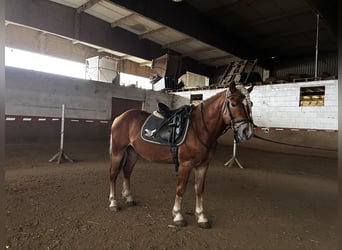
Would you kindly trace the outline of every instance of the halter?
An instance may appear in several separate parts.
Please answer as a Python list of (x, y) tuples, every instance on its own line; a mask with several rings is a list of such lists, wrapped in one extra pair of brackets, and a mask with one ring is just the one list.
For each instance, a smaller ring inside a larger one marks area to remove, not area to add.
[[(239, 91), (240, 89), (240, 94), (233, 93), (233, 95), (230, 91), (228, 87), (226, 94), (226, 99), (225, 104), (227, 108), (229, 116), (231, 123), (231, 128), (233, 129), (235, 142), (236, 141), (238, 141), (237, 133), (240, 126), (246, 123), (251, 123), (254, 127), (253, 118), (252, 120), (251, 108), (252, 104), (250, 100), (248, 91), (242, 86), (237, 85), (236, 87)], [(244, 119), (236, 121), (233, 116), (231, 111), (230, 106), (229, 98), (233, 96), (240, 97), (244, 100), (243, 101), (244, 109), (247, 119)], [(229, 129), (228, 125), (225, 130), (222, 132), (224, 133)], [(250, 112), (248, 114), (247, 108), (248, 107)], [(245, 103), (244, 101), (245, 99), (246, 101)]]

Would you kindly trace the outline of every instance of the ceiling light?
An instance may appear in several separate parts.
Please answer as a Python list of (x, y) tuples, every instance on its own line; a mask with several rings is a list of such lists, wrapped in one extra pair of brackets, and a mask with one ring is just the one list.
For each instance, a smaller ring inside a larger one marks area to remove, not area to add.
[(171, 0), (174, 2), (182, 2), (184, 0)]

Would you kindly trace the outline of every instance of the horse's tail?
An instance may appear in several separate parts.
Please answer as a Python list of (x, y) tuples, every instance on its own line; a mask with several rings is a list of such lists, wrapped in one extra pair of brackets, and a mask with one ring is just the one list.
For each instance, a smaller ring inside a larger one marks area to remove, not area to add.
[(109, 145), (109, 154), (111, 160), (112, 154), (112, 134), (110, 134)]
[[(113, 145), (112, 134), (110, 134), (109, 149), (110, 164), (112, 164), (112, 157), (113, 153), (112, 148)], [(128, 153), (127, 151), (126, 151), (123, 156), (120, 163), (119, 167), (120, 171), (125, 164), (127, 159)]]

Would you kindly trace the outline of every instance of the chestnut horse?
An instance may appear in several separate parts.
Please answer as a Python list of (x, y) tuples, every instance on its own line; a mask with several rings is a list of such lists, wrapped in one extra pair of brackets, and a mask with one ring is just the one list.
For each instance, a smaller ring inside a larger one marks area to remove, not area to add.
[[(186, 223), (181, 213), (181, 203), (191, 171), (194, 169), (195, 173), (195, 183), (196, 203), (195, 210), (198, 226), (202, 228), (210, 228), (210, 224), (204, 213), (203, 204), (203, 199), (204, 185), (209, 163), (213, 157), (216, 147), (218, 137), (231, 128), (234, 130), (234, 137), (237, 142), (250, 139), (253, 135), (254, 131), (254, 127), (251, 115), (251, 108), (252, 104), (250, 100), (249, 94), (252, 88), (247, 89), (242, 86), (232, 83), (227, 89), (205, 100), (193, 109), (187, 136), (183, 143), (179, 146), (178, 153), (179, 167), (175, 201), (172, 211), (173, 221), (176, 226), (185, 226)], [(169, 147), (147, 142), (141, 139), (140, 132), (142, 126), (144, 122), (150, 114), (144, 111), (131, 109), (125, 112), (119, 116), (114, 120), (111, 128), (110, 151), (111, 166), (110, 167), (110, 190), (109, 199), (110, 203), (109, 208), (113, 211), (117, 211), (120, 209), (118, 203), (116, 184), (117, 177), (121, 169), (123, 170), (123, 184), (122, 195), (128, 206), (136, 205), (130, 190), (130, 177), (135, 164), (140, 156), (146, 160), (163, 163), (173, 163), (173, 159), (171, 151)]]

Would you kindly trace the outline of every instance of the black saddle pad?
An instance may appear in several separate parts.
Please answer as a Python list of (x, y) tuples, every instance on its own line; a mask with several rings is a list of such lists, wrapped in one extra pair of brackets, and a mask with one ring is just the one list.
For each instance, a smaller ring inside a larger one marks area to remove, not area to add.
[(190, 115), (191, 111), (185, 109), (177, 113), (166, 119), (155, 110), (146, 120), (143, 125), (141, 129), (141, 137), (143, 140), (148, 142), (166, 146), (178, 146), (182, 144), (185, 140), (189, 125), (190, 121)]

